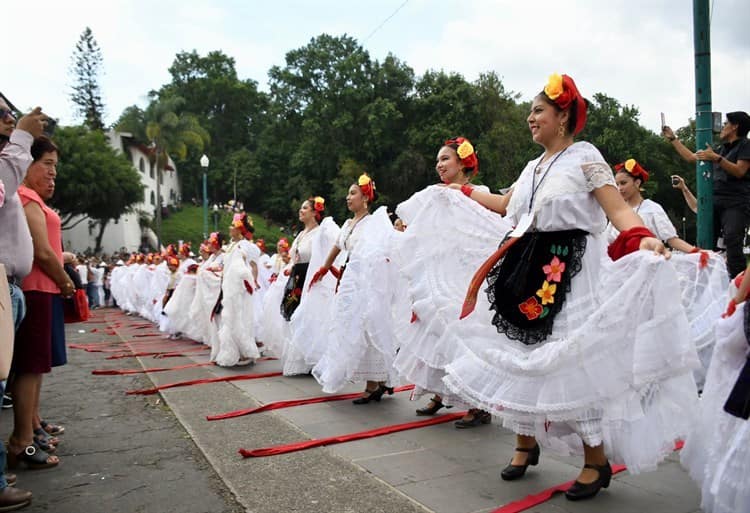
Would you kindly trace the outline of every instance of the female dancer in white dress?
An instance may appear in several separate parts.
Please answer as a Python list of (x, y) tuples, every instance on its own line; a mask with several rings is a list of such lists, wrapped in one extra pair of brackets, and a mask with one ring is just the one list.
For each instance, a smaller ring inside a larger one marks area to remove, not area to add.
[(378, 402), (384, 393), (394, 393), (391, 386), (395, 372), (392, 365), (396, 352), (391, 323), (391, 307), (393, 292), (389, 282), (389, 268), (385, 252), (387, 240), (394, 232), (384, 206), (370, 216), (368, 207), (376, 198), (375, 183), (364, 173), (349, 189), (346, 199), (348, 208), (355, 216), (344, 223), (339, 236), (323, 265), (318, 269), (310, 282), (311, 286), (333, 269), (334, 262), (342, 251), (346, 252), (346, 262), (342, 268), (338, 287), (329, 316), (328, 344), (324, 354), (313, 369), (313, 374), (326, 393), (337, 392), (350, 382), (367, 382), (363, 396), (355, 400), (354, 404), (365, 404), (373, 400)]
[[(661, 205), (649, 199), (644, 199), (641, 194), (641, 185), (649, 179), (649, 173), (634, 158), (614, 166), (617, 186), (624, 200), (641, 218), (647, 228), (653, 232), (655, 236), (675, 250), (680, 252), (673, 255), (671, 262), (675, 267), (679, 276), (682, 303), (690, 323), (692, 340), (695, 345), (702, 363), (702, 367), (694, 372), (697, 386), (702, 389), (715, 340), (714, 331), (715, 321), (723, 311), (729, 278), (723, 258), (713, 252), (703, 251), (678, 237), (677, 232)], [(618, 230), (610, 224), (607, 231), (608, 242), (613, 242), (619, 234)]]
[[(539, 463), (538, 443), (583, 454), (585, 466), (565, 496), (572, 501), (592, 497), (610, 484), (611, 468), (608, 459), (627, 464), (631, 473), (652, 469), (672, 450), (674, 441), (688, 431), (698, 396), (691, 372), (700, 362), (689, 339), (687, 318), (680, 304), (672, 299), (681, 293), (674, 268), (665, 258), (652, 252), (669, 254), (617, 192), (611, 170), (595, 147), (572, 139), (585, 126), (587, 106), (570, 76), (553, 75), (542, 93), (535, 97), (527, 120), (533, 140), (545, 149), (541, 157), (529, 162), (506, 197), (471, 191), (471, 197), (493, 210), (504, 212), (517, 228), (473, 278), (463, 314), (469, 316), (446, 327), (447, 343), (460, 344), (459, 355), (446, 369), (445, 385), (472, 405), (494, 412), (517, 434), (517, 451), (501, 475), (506, 481), (521, 478), (529, 465)], [(608, 260), (604, 235), (608, 217), (622, 233), (608, 251), (614, 262)], [(485, 275), (489, 284), (474, 312), (469, 315)]]
[[(404, 295), (408, 296), (413, 315), (410, 323), (397, 328), (400, 347), (394, 366), (404, 380), (416, 386), (413, 398), (429, 391), (434, 393), (430, 403), (417, 410), (417, 415), (433, 415), (445, 405), (461, 404), (456, 397), (444, 397), (448, 392), (443, 385), (444, 367), (454, 359), (456, 346), (439, 346), (438, 342), (447, 324), (459, 316), (462, 300), (475, 269), (495, 251), (502, 237), (511, 227), (501, 216), (467, 197), (441, 185), (432, 185), (417, 193), (397, 207), (396, 213), (408, 227), (402, 237), (394, 237), (393, 257), (400, 272), (399, 282), (408, 285)], [(479, 162), (471, 142), (462, 136), (445, 141), (437, 154), (436, 170), (442, 183), (446, 185), (455, 184), (467, 191), (490, 192), (486, 186), (472, 186), (469, 180), (478, 173)], [(490, 422), (490, 413), (472, 408), (464, 418), (455, 423), (459, 429)]]
[(312, 240), (319, 230), (325, 207), (323, 197), (305, 199), (298, 212), (298, 218), (305, 228), (294, 238), (289, 253), (292, 259), (280, 272), (265, 300), (263, 321), (264, 331), (264, 341), (275, 354), (279, 355), (284, 375), (308, 374), (313, 367), (306, 364), (302, 352), (294, 351), (290, 345), (291, 333), (289, 321), (299, 306), (305, 293), (304, 285), (308, 275), (312, 278), (312, 273), (308, 273), (312, 248)]
[(222, 249), (223, 237), (220, 232), (212, 232), (206, 242), (205, 248), (210, 253), (199, 269), (196, 278), (196, 291), (189, 310), (194, 332), (192, 338), (205, 344), (213, 348), (218, 343), (217, 338), (218, 334), (211, 320), (214, 314), (214, 310), (221, 292), (221, 272), (223, 261), (223, 253)]
[(306, 351), (317, 337), (325, 337), (326, 327), (319, 321), (327, 316), (336, 281), (329, 275), (309, 291), (309, 284), (313, 275), (309, 268), (315, 269), (323, 263), (329, 249), (338, 237), (339, 229), (330, 217), (325, 218), (325, 202), (323, 197), (309, 197), (302, 204), (299, 211), (299, 219), (304, 225), (303, 231), (299, 233), (293, 242), (290, 252), (292, 265), (287, 267), (277, 281), (280, 286), (280, 292), (271, 303), (267, 303), (269, 310), (265, 318), (274, 328), (278, 345), (282, 343), (281, 356), (284, 375), (308, 374), (315, 364), (306, 362)]
[(701, 507), (706, 513), (730, 513), (750, 511), (750, 413), (750, 323), (750, 311), (746, 301), (750, 287), (750, 272), (746, 270), (739, 287), (726, 312), (716, 325), (717, 342), (714, 350), (700, 404), (698, 421), (687, 437), (681, 455), (681, 462), (688, 470), (692, 478), (701, 485), (702, 496)]
[(232, 223), (229, 229), (231, 240), (224, 254), (221, 289), (222, 293), (212, 322), (218, 326), (218, 345), (212, 347), (211, 360), (222, 366), (231, 366), (250, 363), (254, 359), (261, 356), (255, 341), (255, 302), (253, 295), (258, 292), (257, 280), (258, 272), (257, 261), (261, 253), (256, 245), (247, 239), (252, 239), (254, 229), (251, 218), (245, 213), (234, 214)]

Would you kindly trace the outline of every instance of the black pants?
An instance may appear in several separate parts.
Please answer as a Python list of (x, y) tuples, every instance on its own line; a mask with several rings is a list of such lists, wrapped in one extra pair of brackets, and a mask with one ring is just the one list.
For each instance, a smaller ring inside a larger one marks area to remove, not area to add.
[(715, 236), (718, 236), (720, 228), (726, 247), (727, 261), (728, 270), (732, 278), (744, 270), (748, 266), (743, 251), (745, 237), (750, 219), (748, 212), (748, 206), (735, 206), (718, 204), (714, 203), (714, 218)]

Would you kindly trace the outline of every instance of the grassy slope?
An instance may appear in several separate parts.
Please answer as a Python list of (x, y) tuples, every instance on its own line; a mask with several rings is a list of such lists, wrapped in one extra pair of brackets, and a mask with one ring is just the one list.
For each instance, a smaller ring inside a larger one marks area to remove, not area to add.
[[(188, 205), (183, 207), (181, 211), (173, 213), (162, 221), (162, 236), (163, 244), (175, 243), (179, 240), (191, 242), (193, 247), (197, 248), (201, 241), (203, 229), (203, 208)], [(255, 239), (264, 238), (270, 251), (276, 243), (284, 234), (277, 226), (271, 225), (261, 217), (250, 213), (255, 229)], [(217, 226), (227, 237), (233, 214), (222, 211), (219, 216)], [(209, 232), (214, 231), (214, 213), (209, 209), (208, 216), (208, 226)]]

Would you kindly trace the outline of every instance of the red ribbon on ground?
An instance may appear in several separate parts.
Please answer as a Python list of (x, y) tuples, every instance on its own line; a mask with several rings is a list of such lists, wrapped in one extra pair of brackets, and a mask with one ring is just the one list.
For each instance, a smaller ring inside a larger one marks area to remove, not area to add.
[(385, 435), (403, 431), (425, 427), (449, 422), (460, 418), (464, 416), (467, 412), (458, 412), (458, 413), (443, 415), (424, 420), (392, 425), (365, 431), (325, 438), (308, 440), (289, 444), (278, 445), (264, 448), (249, 450), (242, 448), (238, 451), (244, 458), (255, 457), (264, 457), (288, 453), (318, 447), (326, 446)]
[[(521, 500), (508, 503), (490, 513), (519, 513), (545, 502), (551, 499), (554, 494), (560, 492), (565, 493), (572, 485), (576, 481), (573, 480), (551, 487), (537, 494), (527, 496)], [(623, 465), (612, 465), (612, 475), (622, 472), (627, 468)]]
[(216, 364), (212, 362), (207, 362), (205, 363), (195, 363), (171, 367), (131, 369), (96, 369), (92, 371), (92, 375), (126, 375), (144, 373), (161, 372), (186, 369), (198, 367), (211, 366)]
[[(298, 406), (351, 399), (355, 399), (361, 396), (361, 392), (354, 393), (320, 396), (311, 398), (272, 402), (259, 407), (252, 408), (233, 411), (221, 414), (206, 416), (207, 421), (222, 420), (268, 411)], [(394, 393), (404, 391), (413, 390), (415, 385), (408, 385), (394, 388)]]
[(194, 385), (211, 383), (258, 379), (272, 377), (283, 376), (282, 372), (268, 372), (270, 373), (250, 374), (200, 379), (170, 383), (147, 389), (133, 390), (126, 391), (126, 395), (152, 395), (161, 390)]
[[(122, 353), (113, 355), (105, 358), (109, 360), (112, 359), (116, 359), (136, 357), (141, 357), (150, 356), (159, 357), (166, 354), (170, 355), (176, 353), (173, 351), (149, 351), (145, 352), (140, 352)], [(182, 355), (189, 352), (204, 351), (208, 349), (204, 347), (198, 347), (196, 348), (188, 348), (183, 350), (178, 354)]]
[[(555, 493), (560, 492), (566, 492), (575, 481), (568, 481), (568, 482), (553, 486), (537, 494), (527, 496), (521, 500), (508, 503), (492, 511), (491, 513), (519, 513), (550, 500)], [(626, 465), (612, 465), (612, 476), (626, 470)], [(678, 451), (682, 449), (684, 445), (684, 441), (680, 440), (674, 444), (674, 451)]]

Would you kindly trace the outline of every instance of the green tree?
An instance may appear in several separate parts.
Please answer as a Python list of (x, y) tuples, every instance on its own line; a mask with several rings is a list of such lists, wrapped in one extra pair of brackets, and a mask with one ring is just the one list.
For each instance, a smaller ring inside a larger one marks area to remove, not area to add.
[(87, 26), (79, 38), (72, 56), (71, 72), (75, 80), (70, 98), (74, 105), (78, 114), (83, 120), (84, 125), (93, 130), (102, 130), (104, 126), (103, 118), (104, 114), (104, 106), (101, 96), (99, 81), (103, 60), (101, 52), (90, 28)]
[(189, 149), (193, 149), (199, 153), (203, 151), (206, 146), (210, 141), (210, 137), (206, 130), (200, 125), (196, 117), (190, 114), (178, 114), (184, 103), (184, 98), (174, 96), (160, 101), (152, 101), (145, 111), (132, 107), (126, 109), (116, 127), (118, 131), (131, 132), (136, 139), (150, 145), (152, 158), (156, 165), (157, 172), (156, 183), (157, 206), (156, 211), (156, 229), (158, 244), (161, 245), (161, 235), (162, 199), (160, 189), (163, 172), (167, 166), (170, 155), (178, 160), (183, 160), (187, 157)]
[[(256, 150), (259, 135), (266, 123), (267, 95), (258, 91), (256, 81), (238, 78), (235, 66), (235, 60), (220, 51), (212, 51), (204, 56), (194, 51), (178, 53), (169, 69), (171, 81), (156, 92), (154, 96), (160, 101), (179, 96), (185, 100), (176, 114), (188, 113), (197, 117), (201, 125), (208, 133), (212, 142), (211, 149), (211, 166), (209, 181), (216, 200), (223, 201), (235, 195), (232, 186), (237, 175), (236, 165), (228, 161), (231, 154), (244, 149), (252, 153)], [(200, 153), (190, 152), (181, 166), (182, 186), (184, 190), (192, 190), (195, 196), (200, 196), (200, 182), (201, 170), (198, 163)], [(248, 203), (255, 191), (240, 187), (237, 192), (238, 199)]]
[(61, 158), (58, 168), (55, 194), (50, 203), (60, 211), (63, 229), (70, 228), (87, 219), (96, 221), (98, 228), (95, 246), (95, 253), (101, 251), (101, 241), (108, 222), (117, 219), (122, 215), (133, 211), (134, 206), (142, 200), (143, 192), (139, 174), (126, 157), (112, 149), (104, 133), (80, 127), (59, 127), (55, 133), (55, 143), (59, 146)]

